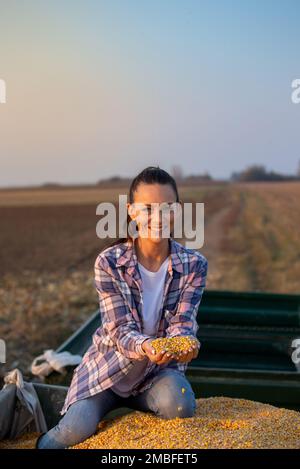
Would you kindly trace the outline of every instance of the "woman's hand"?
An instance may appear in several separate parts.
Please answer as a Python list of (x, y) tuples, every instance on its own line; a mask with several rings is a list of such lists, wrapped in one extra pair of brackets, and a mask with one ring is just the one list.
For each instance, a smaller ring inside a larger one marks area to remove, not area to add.
[(197, 357), (200, 349), (201, 345), (199, 341), (193, 337), (194, 340), (196, 340), (196, 343), (191, 346), (188, 351), (184, 352), (180, 352), (177, 356), (177, 361), (181, 363), (188, 362)]
[(150, 361), (157, 364), (157, 365), (161, 365), (169, 363), (172, 360), (176, 358), (175, 355), (165, 351), (162, 351), (156, 354), (154, 349), (151, 345), (151, 341), (155, 339), (147, 339), (142, 343), (142, 347)]

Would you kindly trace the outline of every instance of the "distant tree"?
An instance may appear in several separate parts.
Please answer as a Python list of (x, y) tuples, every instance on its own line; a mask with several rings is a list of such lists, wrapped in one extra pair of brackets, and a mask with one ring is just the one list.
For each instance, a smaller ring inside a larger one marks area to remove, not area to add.
[(252, 181), (275, 181), (292, 180), (296, 179), (295, 176), (289, 175), (283, 175), (270, 170), (269, 173), (263, 165), (253, 165), (240, 172), (233, 172), (231, 176), (231, 181), (239, 181), (243, 182)]
[(40, 185), (45, 188), (56, 188), (61, 186), (61, 184), (60, 183), (50, 182), (46, 182)]
[(211, 175), (208, 173), (206, 172), (202, 174), (192, 174), (185, 177), (184, 178), (184, 182), (187, 183), (192, 183), (192, 184), (210, 181), (214, 180), (213, 179)]
[(240, 180), (243, 181), (253, 181), (266, 180), (267, 176), (267, 173), (265, 167), (260, 165), (254, 165), (249, 167), (241, 173), (240, 174)]
[(232, 172), (231, 177), (230, 175), (230, 180), (233, 181), (238, 181), (240, 176), (240, 173), (238, 172)]
[(211, 180), (213, 179), (211, 175), (208, 173), (206, 172), (201, 176), (203, 180)]
[(111, 182), (118, 182), (122, 180), (123, 179), (119, 176), (113, 176), (109, 178), (108, 181)]
[(122, 181), (122, 178), (119, 176), (116, 175), (105, 179), (98, 180), (96, 184), (99, 185), (110, 183), (116, 183)]

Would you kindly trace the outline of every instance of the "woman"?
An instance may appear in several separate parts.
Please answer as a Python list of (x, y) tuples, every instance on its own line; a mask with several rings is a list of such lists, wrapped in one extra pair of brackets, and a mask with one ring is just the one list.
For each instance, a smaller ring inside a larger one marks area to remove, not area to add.
[(148, 167), (133, 180), (129, 191), (128, 216), (127, 222), (130, 232), (134, 223), (139, 236), (131, 235), (118, 240), (101, 252), (95, 262), (95, 285), (99, 298), (101, 325), (93, 335), (93, 342), (76, 369), (61, 413), (63, 417), (56, 426), (38, 438), (36, 448), (65, 448), (85, 440), (96, 432), (99, 423), (108, 412), (119, 407), (126, 407), (146, 412), (153, 412), (161, 418), (190, 417), (194, 415), (196, 407), (195, 394), (184, 374), (189, 362), (197, 356), (200, 344), (191, 347), (189, 351), (176, 357), (165, 351), (156, 354), (151, 345), (152, 340), (157, 337), (192, 336), (196, 338), (198, 327), (196, 319), (207, 275), (207, 259), (197, 251), (186, 248), (173, 239), (174, 213), (169, 210), (168, 217), (170, 224), (169, 238), (164, 236), (166, 218), (163, 212), (149, 212), (157, 204), (180, 204), (176, 183), (168, 173), (158, 167)]

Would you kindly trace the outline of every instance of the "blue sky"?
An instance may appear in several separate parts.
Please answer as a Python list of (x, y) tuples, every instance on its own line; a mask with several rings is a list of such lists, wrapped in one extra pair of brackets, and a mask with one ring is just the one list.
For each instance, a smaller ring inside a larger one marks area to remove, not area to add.
[(51, 2), (33, 1), (0, 1), (0, 78), (5, 80), (7, 88), (7, 103), (0, 105), (0, 186), (39, 184), (48, 181), (67, 182), (93, 182), (112, 175), (133, 176), (147, 165), (156, 164), (169, 171), (180, 164), (185, 174), (208, 172), (215, 177), (224, 177), (251, 164), (262, 164), (271, 169), (286, 173), (294, 173), (300, 158), (299, 128), (300, 120), (300, 106), (291, 102), (291, 81), (300, 77), (300, 32), (299, 23), (300, 1), (243, 0), (195, 1), (143, 1), (125, 0), (93, 1), (55, 0)]

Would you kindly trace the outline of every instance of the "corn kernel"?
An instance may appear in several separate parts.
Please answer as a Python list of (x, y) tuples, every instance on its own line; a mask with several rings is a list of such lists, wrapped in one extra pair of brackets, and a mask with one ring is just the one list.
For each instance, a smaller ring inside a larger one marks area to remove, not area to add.
[[(151, 412), (133, 411), (127, 414), (111, 419), (101, 420), (94, 435), (68, 449), (183, 449), (235, 449), (250, 448), (275, 449), (279, 448), (300, 449), (300, 412), (244, 399), (221, 397), (202, 398), (196, 399), (197, 407), (194, 417), (184, 418), (162, 419)], [(27, 434), (15, 440), (0, 440), (0, 449), (15, 449), (34, 448), (35, 441), (39, 434)]]
[(177, 355), (181, 352), (185, 352), (189, 350), (193, 345), (197, 344), (197, 339), (187, 336), (176, 336), (174, 337), (160, 337), (155, 339), (151, 341), (151, 345), (155, 350), (156, 354), (164, 350), (173, 354)]

